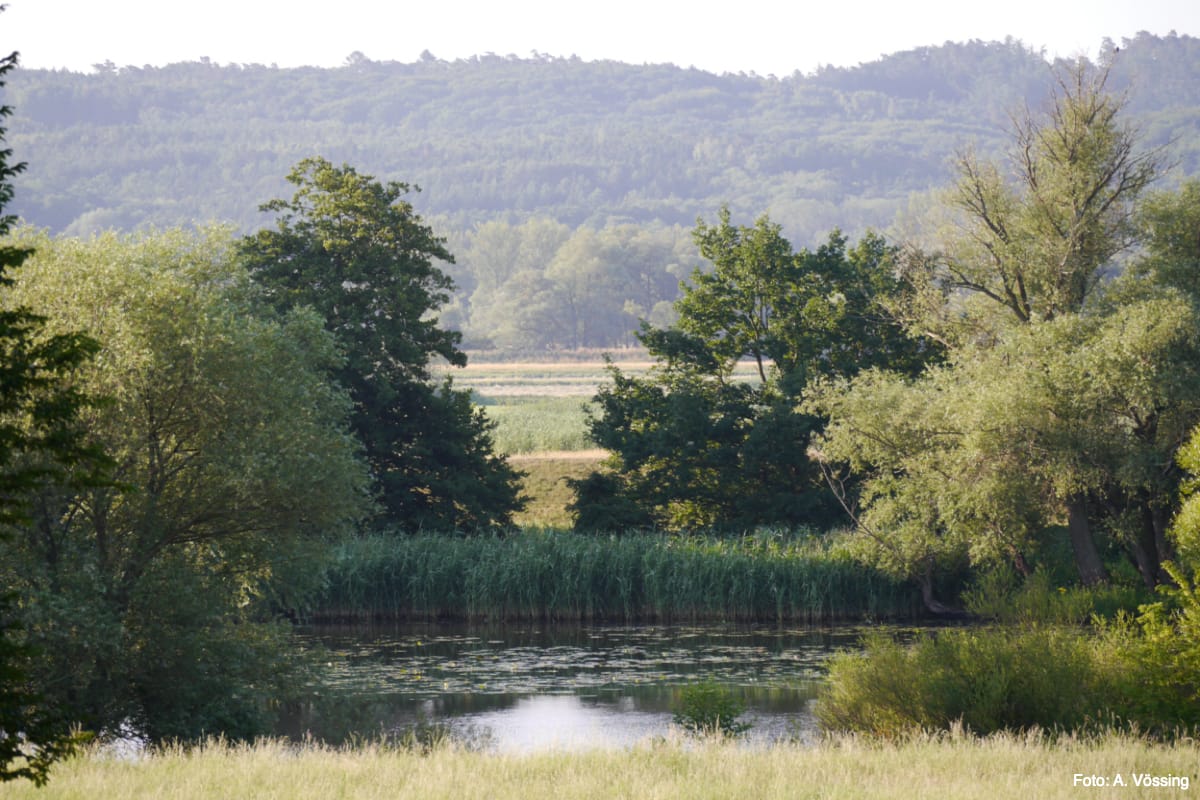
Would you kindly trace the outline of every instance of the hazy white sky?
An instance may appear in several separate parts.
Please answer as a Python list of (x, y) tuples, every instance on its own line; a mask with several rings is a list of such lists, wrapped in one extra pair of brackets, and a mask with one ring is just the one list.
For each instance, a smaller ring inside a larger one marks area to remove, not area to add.
[(1200, 36), (1200, 2), (1193, 0), (790, 0), (608, 0), (586, 3), (557, 0), (391, 0), (40, 0), (6, 0), (9, 9), (0, 16), (0, 51), (20, 50), (23, 65), (89, 71), (92, 64), (110, 60), (119, 66), (159, 65), (208, 57), (218, 63), (338, 66), (355, 50), (375, 60), (413, 61), (424, 49), (445, 60), (490, 52), (528, 56), (533, 50), (554, 55), (632, 62), (669, 62), (708, 70), (782, 75), (812, 71), (819, 65), (854, 65), (898, 50), (970, 39), (997, 40), (1012, 36), (1051, 55), (1095, 55), (1104, 36), (1119, 41), (1142, 31)]

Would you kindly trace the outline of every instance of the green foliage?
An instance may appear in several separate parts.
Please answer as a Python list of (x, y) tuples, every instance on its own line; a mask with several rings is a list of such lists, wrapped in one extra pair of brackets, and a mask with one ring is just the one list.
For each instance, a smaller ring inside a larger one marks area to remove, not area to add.
[(841, 653), (829, 661), (829, 678), (816, 707), (818, 719), (826, 730), (859, 732), (894, 739), (916, 730), (947, 730), (959, 724), (977, 736), (1003, 730), (1019, 731), (1037, 728), (1074, 731), (1101, 727), (1111, 721), (1110, 712), (1120, 704), (1118, 688), (1097, 641), (1077, 629), (1049, 626), (948, 629), (921, 637), (909, 646), (881, 633), (867, 638), (862, 653)]
[(364, 537), (342, 545), (326, 579), (327, 589), (309, 612), (320, 619), (526, 619), (580, 621), (785, 620), (807, 621), (905, 616), (913, 612), (915, 599), (911, 587), (887, 578), (857, 562), (835, 546), (801, 534), (763, 534), (734, 539), (705, 536), (676, 537), (652, 533), (629, 532), (621, 536), (601, 537), (558, 531), (524, 531), (504, 536), (464, 537), (424, 534), (397, 540), (384, 536)]
[[(903, 51), (855, 67), (784, 76), (718, 75), (670, 65), (633, 65), (573, 58), (482, 56), (456, 60), (362, 61), (335, 69), (281, 69), (249, 64), (181, 63), (155, 69), (112, 64), (89, 75), (27, 69), (10, 90), (28, 118), (17, 132), (40, 170), (24, 178), (22, 215), (35, 224), (82, 235), (110, 226), (177, 225), (198, 218), (228, 219), (248, 228), (256, 224), (252, 199), (274, 184), (298, 152), (327, 152), (335, 159), (367, 159), (382, 174), (416, 175), (431, 190), (430, 211), (465, 229), (481, 221), (540, 216), (571, 225), (615, 219), (683, 225), (726, 200), (740, 214), (771, 207), (795, 241), (810, 241), (840, 221), (856, 232), (889, 223), (911, 195), (945, 181), (944, 157), (968, 134), (990, 150), (998, 141), (991, 128), (1022, 102), (1037, 108), (1045, 96), (1046, 58), (1022, 43), (973, 41)], [(1132, 87), (1141, 124), (1163, 141), (1177, 130), (1190, 146), (1199, 47), (1195, 37), (1141, 35), (1123, 42), (1113, 70), (1117, 90)], [(1185, 171), (1195, 172), (1194, 144), (1184, 162)]]
[[(7, 243), (0, 245), (0, 549), (30, 528), (38, 497), (45, 487), (73, 473), (75, 486), (104, 484), (103, 470), (109, 463), (102, 451), (86, 441), (79, 419), (92, 400), (72, 383), (72, 374), (96, 354), (97, 342), (75, 331), (49, 336), (44, 334), (45, 318), (10, 298), (14, 270), (23, 265), (33, 250)], [(46, 784), (52, 764), (70, 755), (83, 739), (70, 731), (69, 709), (47, 698), (37, 690), (30, 665), (38, 653), (28, 645), (27, 620), (20, 616), (20, 598), (8, 582), (0, 582), (0, 783), (25, 778), (40, 786)], [(0, 236), (7, 236), (15, 219), (4, 213), (13, 198), (12, 179), (24, 169), (24, 163), (11, 163), (12, 149), (0, 148)], [(0, 87), (18, 61), (15, 53), (0, 59)], [(0, 106), (0, 123), (11, 114), (10, 106)], [(0, 126), (0, 146), (7, 130)]]
[(1200, 723), (1200, 602), (1194, 582), (1195, 574), (1190, 578), (1169, 563), (1165, 566), (1176, 585), (1162, 587), (1165, 601), (1142, 606), (1135, 628), (1126, 622), (1109, 628), (1109, 637), (1120, 645), (1118, 657), (1123, 668), (1121, 689), (1130, 706), (1129, 715), (1147, 729), (1170, 734), (1178, 729), (1195, 730)]
[(39, 646), (35, 674), (42, 693), (90, 729), (109, 735), (131, 722), (146, 736), (191, 737), (222, 731), (244, 737), (260, 731), (279, 690), (299, 673), (282, 654), (280, 632), (263, 623), (269, 605), (293, 606), (315, 587), (326, 542), (353, 526), (369, 508), (366, 475), (347, 427), (349, 400), (326, 376), (340, 362), (333, 339), (311, 309), (278, 315), (262, 302), (258, 289), (234, 258), (227, 230), (192, 233), (175, 231), (125, 238), (109, 234), (84, 243), (25, 232), (13, 244), (37, 249), (5, 297), (45, 315), (47, 336), (84, 327), (101, 343), (94, 359), (75, 368), (71, 382), (80, 391), (107, 398), (81, 415), (89, 440), (113, 455), (113, 484), (64, 480), (42, 487), (33, 509), (34, 522), (4, 546), (2, 583), (18, 592), (31, 642)]
[(1003, 623), (1066, 625), (1081, 625), (1094, 619), (1113, 620), (1120, 615), (1136, 611), (1146, 598), (1146, 592), (1130, 585), (1113, 584), (1092, 587), (1054, 584), (1048, 571), (1039, 569), (1024, 581), (1011, 569), (999, 567), (981, 572), (962, 596), (964, 606), (970, 614)]
[(965, 556), (978, 565), (1006, 562), (1027, 575), (1051, 537), (1067, 534), (1082, 582), (1096, 585), (1109, 579), (1094, 535), (1102, 533), (1126, 551), (1149, 588), (1163, 579), (1159, 564), (1172, 555), (1164, 533), (1180, 477), (1171, 460), (1184, 433), (1200, 419), (1200, 372), (1196, 370), (1200, 325), (1193, 302), (1148, 266), (1117, 279), (1102, 279), (1135, 235), (1138, 197), (1161, 168), (1161, 153), (1140, 151), (1136, 135), (1120, 117), (1123, 102), (1105, 93), (1106, 76), (1078, 66), (1059, 75), (1059, 94), (1045, 119), (1020, 119), (1014, 134), (1015, 182), (1006, 181), (1000, 167), (964, 154), (948, 206), (957, 214), (958, 226), (941, 235), (936, 257), (910, 253), (905, 265), (906, 292), (900, 308), (916, 329), (929, 332), (947, 345), (947, 362), (912, 381), (888, 373), (867, 373), (846, 384), (826, 384), (810, 395), (809, 410), (832, 418), (818, 448), (830, 463), (844, 464), (863, 481), (857, 513), (861, 533), (881, 566), (916, 578)]
[(1194, 177), (1185, 181), (1177, 191), (1154, 193), (1139, 208), (1138, 221), (1147, 245), (1147, 253), (1132, 266), (1138, 274), (1150, 274), (1157, 283), (1177, 288), (1194, 300), (1200, 298), (1200, 242), (1194, 234), (1200, 224), (1200, 180)]
[(677, 227), (650, 227), (609, 224), (602, 228), (580, 227), (573, 232), (563, 224), (535, 218), (517, 226), (495, 221), (477, 226), (465, 239), (462, 262), (456, 271), (465, 283), (457, 322), (464, 327), (464, 334), (474, 347), (490, 346), (506, 354), (598, 347), (626, 346), (633, 343), (633, 332), (642, 318), (661, 321), (679, 292), (678, 283), (696, 257), (685, 232)]
[(673, 722), (690, 734), (700, 736), (714, 736), (739, 737), (752, 727), (750, 723), (740, 722), (736, 719), (745, 711), (744, 704), (728, 688), (713, 682), (701, 682), (684, 686), (679, 692), (679, 697), (673, 711)]
[(654, 519), (643, 506), (630, 497), (620, 476), (610, 472), (596, 470), (582, 477), (568, 479), (567, 484), (574, 496), (567, 506), (575, 530), (587, 532), (614, 532), (651, 529), (654, 525)]
[[(665, 330), (645, 325), (639, 337), (659, 364), (646, 378), (630, 377), (610, 364), (611, 384), (597, 392), (589, 428), (595, 443), (613, 453), (609, 465), (618, 477), (577, 485), (590, 492), (576, 501), (578, 525), (613, 524), (639, 516), (671, 529), (716, 527), (745, 528), (766, 524), (829, 525), (834, 515), (833, 503), (807, 450), (811, 436), (822, 420), (796, 410), (797, 401), (815, 376), (848, 373), (880, 362), (913, 370), (934, 354), (889, 322), (881, 302), (897, 287), (888, 269), (895, 251), (871, 234), (850, 251), (837, 231), (818, 251), (794, 253), (779, 227), (763, 216), (752, 227), (734, 226), (727, 208), (713, 227), (700, 220), (693, 235), (702, 254), (714, 264), (711, 272), (696, 271), (677, 304), (678, 322)], [(757, 379), (748, 383), (732, 378), (742, 358), (750, 361)], [(594, 512), (587, 505), (593, 500), (606, 507)]]
[[(19, 177), (19, 214), (30, 223), (73, 235), (188, 224), (197, 219), (228, 220), (247, 232), (260, 226), (254, 199), (275, 196), (298, 152), (369, 166), (379, 176), (411, 176), (429, 191), (423, 207), (451, 239), (460, 262), (451, 272), (462, 291), (442, 322), (463, 331), (472, 346), (551, 349), (584, 340), (609, 348), (630, 340), (641, 317), (660, 327), (671, 322), (654, 311), (666, 311), (696, 257), (662, 257), (687, 241), (686, 228), (724, 202), (740, 217), (768, 208), (793, 242), (817, 242), (835, 225), (855, 236), (888, 225), (919, 195), (951, 178), (946, 156), (971, 137), (985, 156), (1000, 151), (1000, 127), (1014, 108), (1044, 104), (1046, 56), (1015, 41), (970, 42), (902, 51), (856, 67), (785, 76), (719, 75), (668, 65), (632, 65), (567, 58), (494, 56), (406, 63), (360, 60), (337, 69), (282, 69), (250, 64), (179, 63), (159, 68), (101, 65), (90, 75), (53, 70), (22, 70), (8, 91), (23, 114), (14, 124), (14, 142), (39, 168)], [(1200, 42), (1192, 37), (1139, 35), (1123, 43), (1111, 60), (1113, 89), (1131, 92), (1131, 117), (1155, 144), (1175, 140), (1183, 175), (1198, 172), (1200, 137), (1195, 136)], [(649, 254), (623, 229), (632, 224), (655, 243)]]
[[(1200, 604), (1192, 582), (1170, 564), (1165, 565), (1177, 586), (1160, 588), (1168, 599), (1141, 607), (1135, 619), (1122, 610), (1107, 621), (1094, 615), (1095, 630), (1082, 629), (1076, 624), (1089, 605), (1100, 608), (1115, 590), (1087, 590), (1054, 598), (1038, 579), (1012, 596), (998, 616), (1020, 620), (998, 628), (976, 628), (939, 631), (906, 645), (884, 635), (868, 638), (863, 652), (840, 654), (831, 661), (829, 682), (818, 704), (818, 717), (826, 728), (896, 737), (913, 730), (946, 730), (959, 723), (977, 735), (999, 730), (1041, 729), (1079, 731), (1117, 724), (1166, 738), (1190, 734), (1200, 722)], [(989, 591), (996, 592), (995, 578), (991, 587), (978, 587), (969, 598), (986, 609)]]
[(444, 245), (402, 197), (411, 187), (397, 182), (380, 183), (348, 166), (336, 167), (319, 157), (301, 161), (287, 178), (297, 189), (291, 201), (271, 200), (262, 210), (280, 213), (276, 230), (263, 230), (241, 242), (241, 258), (278, 309), (315, 308), (347, 357), (332, 373), (348, 390), (353, 403), (352, 427), (363, 447), (387, 523), (400, 527), (466, 527), (509, 522), (512, 512), (520, 508), (516, 473), (494, 452), (493, 424), (471, 404), (469, 393), (454, 391), (449, 378), (439, 387), (431, 382), (430, 363), (436, 358), (461, 367), (467, 359), (457, 346), (461, 335), (441, 328), (435, 313), (447, 300), (453, 281), (432, 262), (453, 260)]

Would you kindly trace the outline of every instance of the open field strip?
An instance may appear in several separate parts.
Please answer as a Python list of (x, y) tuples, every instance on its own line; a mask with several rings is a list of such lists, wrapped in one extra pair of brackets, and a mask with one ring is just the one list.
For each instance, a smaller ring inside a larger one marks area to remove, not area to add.
[[(584, 361), (541, 362), (537, 361), (493, 362), (470, 362), (466, 368), (442, 367), (437, 374), (452, 376), (456, 388), (473, 390), (478, 394), (491, 398), (508, 397), (590, 397), (608, 378), (605, 363), (599, 359)], [(646, 374), (656, 363), (649, 360), (614, 361), (624, 374), (636, 376)], [(756, 370), (749, 361), (738, 365), (734, 372), (736, 379), (749, 380), (755, 378)]]
[(608, 451), (597, 448), (582, 450), (541, 451), (524, 454), (515, 454), (509, 457), (509, 461), (521, 468), (525, 465), (546, 461), (573, 461), (598, 462), (602, 460), (608, 455)]
[[(370, 746), (339, 749), (265, 742), (251, 745), (212, 744), (188, 751), (171, 749), (134, 759), (86, 755), (55, 767), (48, 787), (36, 789), (26, 782), (4, 785), (4, 797), (48, 799), (153, 798), (160, 800), (204, 800), (208, 798), (352, 798), (363, 800), (391, 798), (515, 800), (593, 798), (754, 798), (758, 800), (817, 798), (919, 798), (969, 800), (1186, 797), (1197, 791), (1200, 746), (1190, 740), (1174, 745), (1157, 745), (1115, 734), (1096, 741), (1067, 740), (1052, 744), (1037, 736), (998, 736), (979, 741), (965, 736), (923, 737), (902, 744), (875, 744), (849, 737), (813, 747), (789, 745), (755, 749), (731, 743), (651, 742), (626, 750), (556, 751), (519, 755), (495, 755), (446, 746), (428, 754)], [(1083, 785), (1099, 777), (1109, 784), (1104, 788)], [(1151, 777), (1168, 785), (1137, 786)], [(1125, 785), (1114, 787), (1117, 775)]]

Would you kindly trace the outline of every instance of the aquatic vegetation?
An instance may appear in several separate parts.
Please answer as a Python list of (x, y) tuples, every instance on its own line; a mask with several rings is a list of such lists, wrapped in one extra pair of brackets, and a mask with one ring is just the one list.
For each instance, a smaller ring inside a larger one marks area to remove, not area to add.
[(643, 532), (614, 536), (592, 536), (557, 530), (529, 530), (506, 535), (465, 536), (448, 534), (361, 537), (342, 546), (327, 577), (325, 592), (307, 612), (313, 620), (432, 619), (595, 621), (823, 621), (913, 616), (920, 604), (913, 587), (865, 566), (820, 536), (768, 532), (742, 537), (682, 536)]

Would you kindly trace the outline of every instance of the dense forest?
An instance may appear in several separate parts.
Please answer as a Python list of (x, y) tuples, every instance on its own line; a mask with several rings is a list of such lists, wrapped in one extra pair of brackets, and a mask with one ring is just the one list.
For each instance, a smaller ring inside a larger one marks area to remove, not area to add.
[[(702, 262), (687, 233), (698, 217), (712, 218), (723, 205), (740, 219), (767, 212), (792, 242), (819, 244), (836, 227), (854, 238), (931, 204), (921, 198), (949, 183), (954, 152), (971, 145), (982, 154), (998, 154), (1011, 114), (1044, 105), (1052, 67), (1043, 54), (1012, 40), (947, 44), (897, 53), (871, 63), (784, 77), (712, 73), (678, 67), (489, 54), (450, 63), (427, 53), (415, 63), (375, 62), (355, 52), (337, 70), (191, 62), (161, 67), (97, 65), (91, 74), (23, 69), (9, 82), (8, 101), (21, 112), (12, 122), (9, 142), (34, 166), (17, 178), (13, 212), (31, 224), (69, 234), (225, 221), (246, 232), (263, 224), (257, 206), (285, 191), (284, 175), (302, 158), (318, 156), (422, 188), (413, 201), (447, 243), (457, 263), (446, 267), (458, 288), (441, 321), (464, 332), (467, 347), (533, 350), (630, 345), (640, 318), (665, 325), (681, 279)], [(1184, 175), (1200, 168), (1200, 41), (1188, 36), (1139, 36), (1102, 47), (1101, 60), (1112, 62), (1111, 90), (1130, 93), (1129, 112), (1150, 147), (1169, 142)]]

